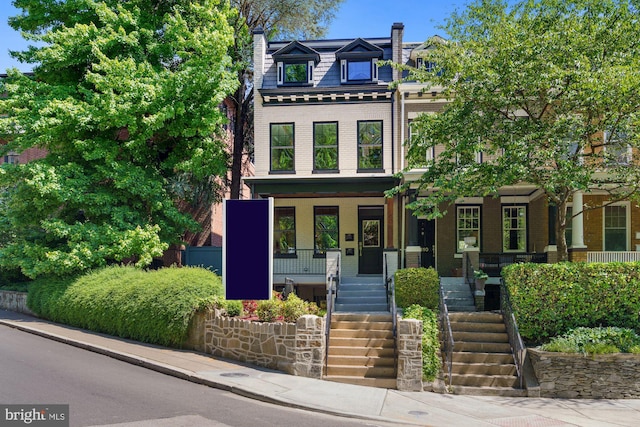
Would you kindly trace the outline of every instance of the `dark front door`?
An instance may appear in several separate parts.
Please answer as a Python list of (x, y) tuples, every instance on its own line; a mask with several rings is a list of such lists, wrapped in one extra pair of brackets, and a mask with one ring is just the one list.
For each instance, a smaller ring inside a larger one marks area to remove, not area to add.
[(421, 267), (435, 267), (435, 220), (431, 220), (419, 219), (418, 224), (419, 244), (422, 250), (421, 263)]
[(384, 228), (384, 208), (381, 206), (373, 207), (359, 207), (358, 215), (359, 231), (358, 235), (359, 257), (359, 274), (382, 274), (383, 270), (382, 262), (383, 256)]

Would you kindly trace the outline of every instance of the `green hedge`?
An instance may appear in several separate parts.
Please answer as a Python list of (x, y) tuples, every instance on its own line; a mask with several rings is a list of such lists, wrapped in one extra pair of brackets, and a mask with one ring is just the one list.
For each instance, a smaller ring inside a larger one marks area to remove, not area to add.
[(503, 269), (503, 276), (509, 292), (521, 335), (527, 340), (540, 342), (578, 327), (612, 326), (640, 330), (640, 263), (561, 263), (557, 264), (515, 264)]
[(437, 310), (439, 306), (439, 278), (435, 269), (431, 268), (409, 268), (398, 270), (395, 275), (396, 305), (403, 308), (415, 304), (434, 310)]
[(422, 345), (422, 365), (423, 379), (429, 381), (434, 381), (441, 368), (441, 361), (438, 355), (440, 347), (440, 342), (438, 338), (438, 321), (436, 313), (429, 309), (416, 304), (406, 307), (403, 314), (405, 318), (422, 320), (423, 324)]
[(155, 271), (145, 271), (131, 267), (108, 267), (74, 279), (37, 280), (30, 285), (27, 306), (40, 316), (54, 321), (109, 334), (162, 345), (178, 347), (184, 343), (193, 314), (200, 308), (222, 300), (224, 292), (220, 278), (210, 271), (200, 268), (168, 268)]

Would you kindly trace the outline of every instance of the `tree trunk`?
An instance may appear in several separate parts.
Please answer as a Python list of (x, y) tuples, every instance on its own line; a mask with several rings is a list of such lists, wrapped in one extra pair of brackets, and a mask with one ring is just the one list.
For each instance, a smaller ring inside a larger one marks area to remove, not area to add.
[(568, 261), (568, 250), (567, 246), (565, 233), (567, 226), (567, 219), (566, 215), (567, 209), (567, 200), (563, 199), (557, 206), (556, 212), (555, 225), (556, 239), (558, 262)]
[(245, 145), (245, 130), (247, 109), (245, 107), (245, 98), (246, 84), (243, 82), (237, 90), (235, 94), (233, 102), (235, 109), (235, 117), (233, 129), (233, 142), (232, 157), (231, 174), (230, 195), (230, 199), (239, 199), (240, 197), (243, 158)]

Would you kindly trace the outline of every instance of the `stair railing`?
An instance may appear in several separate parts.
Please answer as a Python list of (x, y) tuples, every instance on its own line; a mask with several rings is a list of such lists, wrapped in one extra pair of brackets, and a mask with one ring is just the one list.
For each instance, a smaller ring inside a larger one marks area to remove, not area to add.
[(395, 298), (395, 284), (393, 275), (390, 275), (389, 272), (387, 260), (387, 255), (388, 254), (384, 253), (384, 279), (386, 291), (387, 301), (388, 306), (392, 316), (392, 321), (393, 335), (395, 339), (397, 336), (397, 310)]
[(513, 356), (519, 381), (520, 389), (523, 389), (523, 382), (524, 378), (523, 371), (526, 355), (526, 348), (519, 333), (519, 331), (511, 303), (508, 289), (505, 284), (503, 279), (501, 277), (500, 286), (500, 290), (501, 308), (510, 343), (513, 350)]
[(447, 371), (449, 386), (452, 384), (452, 359), (454, 344), (453, 334), (450, 322), (448, 308), (446, 302), (443, 288), (441, 283), (440, 288), (440, 324), (442, 336), (444, 358), (445, 358), (445, 364)]
[(327, 255), (326, 264), (326, 306), (325, 335), (325, 365), (324, 363), (325, 376), (327, 371), (330, 336), (332, 314), (334, 310), (336, 296), (339, 284), (340, 272), (340, 252), (337, 251)]

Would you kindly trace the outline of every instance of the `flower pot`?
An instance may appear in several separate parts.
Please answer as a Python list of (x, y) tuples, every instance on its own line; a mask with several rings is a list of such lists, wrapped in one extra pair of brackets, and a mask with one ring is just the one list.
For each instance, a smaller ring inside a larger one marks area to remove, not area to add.
[(485, 289), (485, 284), (487, 279), (475, 279), (475, 286), (477, 291), (484, 291)]

